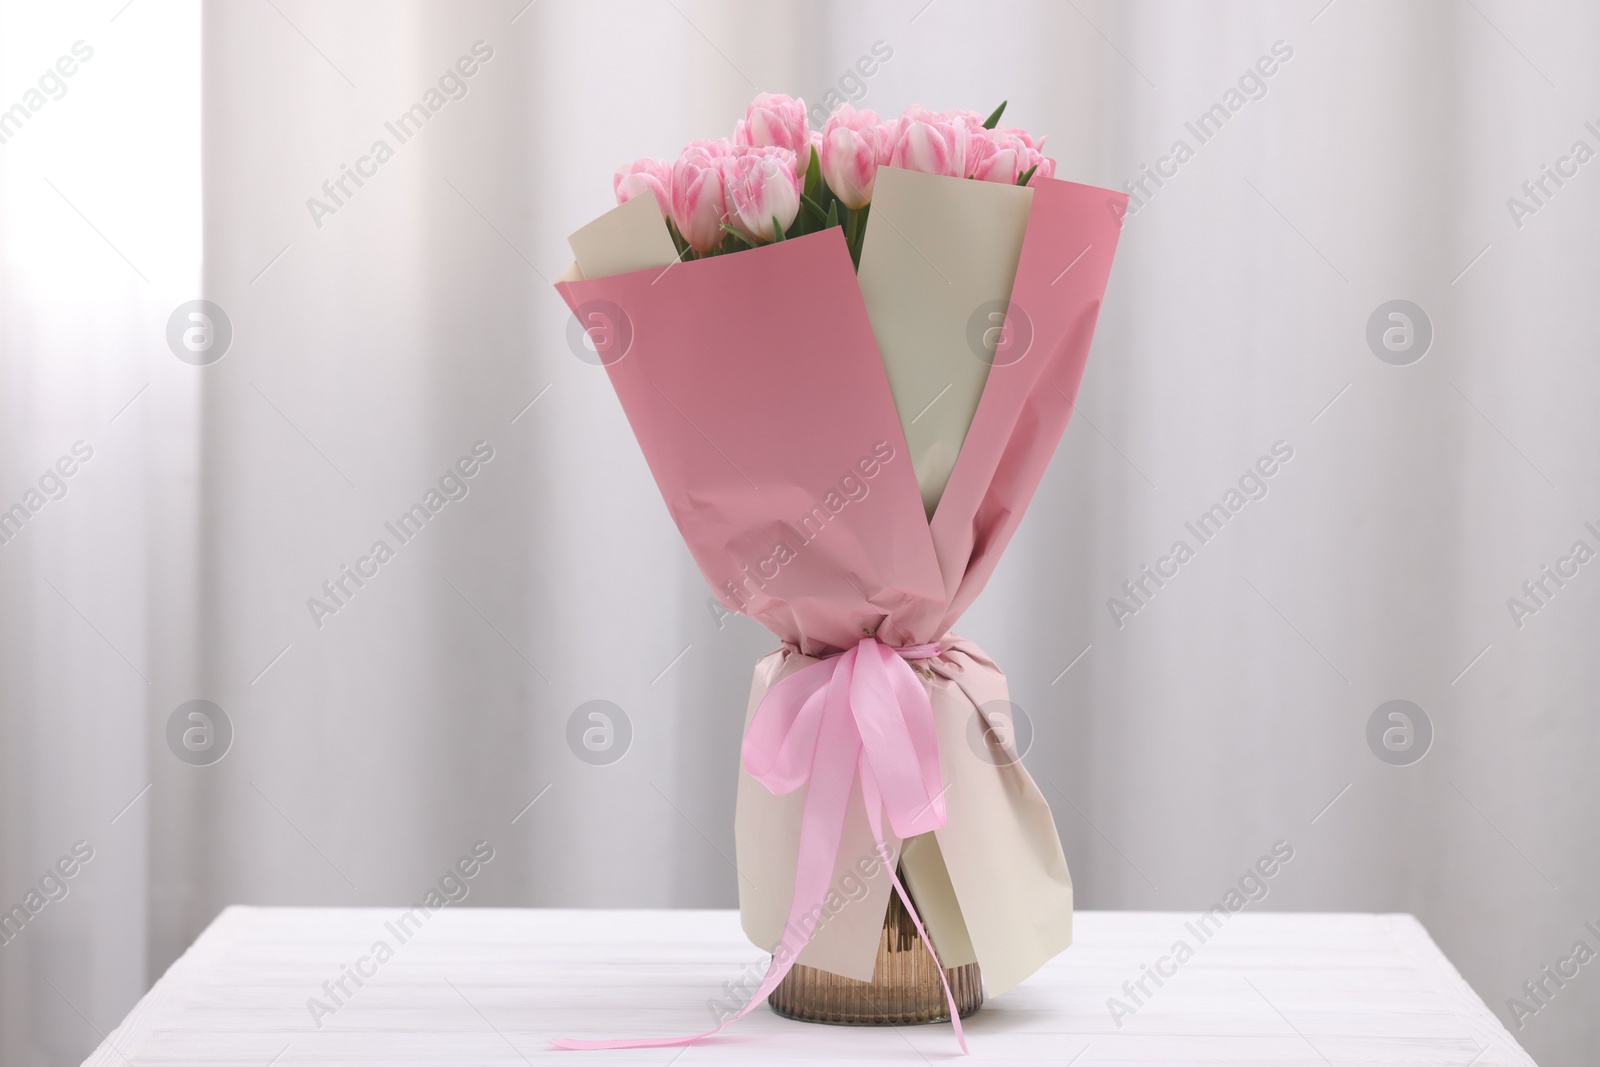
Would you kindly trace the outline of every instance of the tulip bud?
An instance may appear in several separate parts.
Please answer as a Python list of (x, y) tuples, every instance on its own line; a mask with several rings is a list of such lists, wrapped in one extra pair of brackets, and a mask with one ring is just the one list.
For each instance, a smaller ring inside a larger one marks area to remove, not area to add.
[(823, 178), (836, 197), (848, 208), (856, 210), (870, 202), (878, 166), (888, 162), (890, 130), (879, 122), (877, 114), (869, 110), (857, 111), (846, 103), (835, 111), (824, 125), (819, 152)]
[(791, 225), (799, 210), (801, 192), (793, 151), (779, 147), (745, 148), (735, 148), (735, 155), (720, 160), (725, 190), (728, 223), (752, 241), (762, 242), (776, 240), (774, 225), (785, 230)]
[(671, 169), (664, 161), (645, 158), (618, 168), (614, 176), (614, 191), (619, 205), (647, 191), (653, 193), (664, 216), (669, 214), (671, 209)]
[(780, 94), (761, 93), (749, 104), (744, 118), (735, 125), (734, 146), (755, 148), (778, 147), (790, 150), (796, 157), (797, 174), (803, 179), (809, 164), (810, 141), (807, 116), (803, 100)]
[(1016, 184), (1020, 177), (1032, 170), (1029, 184), (1053, 176), (1055, 163), (1042, 154), (1043, 139), (1036, 141), (1024, 130), (1012, 128), (999, 128), (989, 131), (983, 144), (979, 146), (970, 168), (971, 176), (980, 180), (1009, 184)]
[(725, 193), (720, 160), (726, 153), (718, 150), (727, 147), (725, 143), (697, 142), (688, 147), (673, 166), (671, 176), (671, 216), (681, 236), (696, 251), (704, 253), (717, 248), (725, 237), (721, 225), (726, 215)]
[(913, 105), (898, 119), (893, 128), (889, 162), (894, 167), (930, 174), (957, 177), (965, 176), (967, 135), (964, 127), (947, 117)]

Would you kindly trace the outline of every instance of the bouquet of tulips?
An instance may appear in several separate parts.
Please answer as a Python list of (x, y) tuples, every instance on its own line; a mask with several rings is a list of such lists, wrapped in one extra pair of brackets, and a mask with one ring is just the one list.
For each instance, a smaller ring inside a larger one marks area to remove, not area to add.
[(1042, 154), (1043, 139), (1035, 140), (1027, 131), (997, 126), (1007, 104), (1003, 101), (986, 119), (971, 111), (932, 112), (915, 105), (891, 122), (882, 122), (875, 112), (841, 105), (818, 131), (810, 131), (804, 102), (780, 94), (758, 94), (730, 139), (698, 140), (687, 146), (676, 162), (644, 158), (618, 168), (613, 180), (618, 204), (648, 191), (655, 196), (681, 257), (695, 258), (726, 253), (842, 225), (853, 260), (858, 263), (877, 170), (884, 165), (922, 173), (1025, 186), (1054, 176), (1055, 162)]
[[(953, 1019), (1023, 980), (1071, 942), (1072, 885), (1048, 803), (1022, 764), (1004, 676), (982, 650), (949, 629), (983, 587), (1026, 509), (1071, 414), (1127, 203), (1124, 194), (1058, 180), (1039, 139), (974, 113), (909, 109), (892, 123), (844, 105), (812, 132), (801, 100), (761, 94), (727, 140), (693, 142), (674, 163), (640, 159), (615, 173), (617, 207), (571, 235), (576, 261), (557, 285), (603, 364), (673, 518), (718, 600), (770, 628), (782, 645), (756, 665), (746, 718), (735, 825), (743, 929), (771, 958), (764, 978), (712, 1010), (720, 1029), (770, 995), (779, 1011), (786, 978), (821, 972), (860, 984), (885, 981), (885, 920), (905, 913), (940, 966), (936, 1011)], [(684, 1044), (701, 1036), (559, 1043), (565, 1048)]]

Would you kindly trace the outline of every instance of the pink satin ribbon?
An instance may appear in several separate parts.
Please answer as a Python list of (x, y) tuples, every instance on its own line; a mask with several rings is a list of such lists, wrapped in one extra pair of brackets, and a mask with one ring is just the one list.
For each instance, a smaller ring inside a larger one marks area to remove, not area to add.
[[(785, 929), (760, 986), (742, 1010), (713, 1029), (689, 1036), (618, 1040), (554, 1040), (555, 1048), (586, 1050), (682, 1046), (697, 1043), (739, 1020), (769, 995), (785, 977), (819, 922), (835, 867), (851, 791), (859, 775), (870, 829), (895, 889), (930, 954), (937, 958), (913, 904), (895, 873), (883, 831), (882, 816), (886, 810), (894, 834), (902, 840), (943, 827), (946, 818), (933, 715), (928, 692), (905, 660), (937, 657), (938, 644), (892, 648), (869, 636), (847, 651), (797, 671), (771, 687), (752, 718), (741, 749), (744, 767), (776, 796), (808, 785), (802, 816), (795, 886)], [(956, 1037), (964, 1054), (968, 1051), (955, 1002), (941, 967), (939, 971)]]

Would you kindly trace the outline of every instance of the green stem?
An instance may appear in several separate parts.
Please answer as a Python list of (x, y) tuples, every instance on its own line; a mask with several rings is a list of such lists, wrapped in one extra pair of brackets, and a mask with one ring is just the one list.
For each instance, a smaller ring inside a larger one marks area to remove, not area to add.
[(850, 212), (847, 242), (851, 252), (853, 262), (859, 270), (859, 267), (867, 215), (870, 210), (870, 203)]
[(669, 233), (678, 252), (679, 258), (683, 258), (689, 247), (687, 241), (683, 238), (672, 220), (669, 217), (666, 221)]

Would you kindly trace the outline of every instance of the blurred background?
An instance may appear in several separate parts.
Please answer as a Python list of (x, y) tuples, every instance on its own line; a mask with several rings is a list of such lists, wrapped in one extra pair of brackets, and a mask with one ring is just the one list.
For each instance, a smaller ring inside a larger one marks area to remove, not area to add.
[[(1593, 342), (1600, 205), (1600, 10), (1574, 1), (1233, 3), (475, 0), (469, 3), (127, 0), (46, 6), (6, 0), (0, 10), (0, 503), (0, 644), (0, 906), (39, 891), (46, 905), (0, 948), (0, 1063), (76, 1064), (226, 904), (373, 905), (414, 901), (478, 839), (496, 850), (464, 903), (507, 906), (734, 907), (733, 790), (751, 664), (775, 642), (753, 622), (715, 610), (605, 380), (550, 283), (570, 261), (564, 236), (609, 207), (615, 167), (728, 132), (759, 89), (896, 113), (912, 103), (985, 112), (1009, 98), (1006, 121), (1047, 135), (1062, 178), (1135, 192), (1074, 419), (1007, 557), (959, 628), (1003, 665), (1032, 738), (1025, 762), (1053, 805), (1083, 909), (1203, 910), (1278, 840), (1295, 850), (1260, 909), (1410, 911), (1542, 1064), (1589, 1064), (1600, 1038), (1600, 979), (1585, 970), (1533, 1015), (1508, 1003), (1600, 922), (1595, 641), (1600, 614), (1600, 371)], [(1124, 591), (1274, 446), (1292, 451), (1267, 487), (1152, 596)], [(493, 455), (427, 526), (358, 587), (342, 576), (475, 444)], [(387, 128), (466, 54), (480, 61), (423, 127), (402, 141)], [(567, 739), (580, 705), (607, 700), (617, 742), (601, 761)]]

